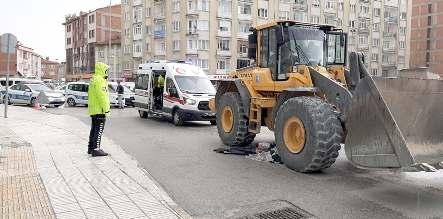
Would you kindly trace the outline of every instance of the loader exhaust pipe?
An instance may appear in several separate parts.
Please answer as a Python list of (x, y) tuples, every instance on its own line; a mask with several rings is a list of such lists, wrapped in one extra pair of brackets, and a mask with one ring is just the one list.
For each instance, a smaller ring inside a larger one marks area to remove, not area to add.
[[(427, 163), (427, 156), (420, 155), (420, 160), (417, 162), (411, 151), (414, 151), (414, 145), (408, 145), (406, 139), (380, 91), (375, 82), (368, 73), (364, 65), (362, 53), (350, 53), (350, 73), (348, 77), (350, 89), (353, 93), (351, 103), (346, 111), (347, 112), (346, 119), (347, 134), (345, 144), (345, 150), (347, 157), (354, 165), (365, 168), (404, 168), (415, 167), (421, 170), (427, 170), (431, 169)], [(443, 158), (443, 152), (442, 154), (437, 150), (430, 149), (427, 153), (432, 157)], [(439, 162), (434, 159), (430, 162)]]

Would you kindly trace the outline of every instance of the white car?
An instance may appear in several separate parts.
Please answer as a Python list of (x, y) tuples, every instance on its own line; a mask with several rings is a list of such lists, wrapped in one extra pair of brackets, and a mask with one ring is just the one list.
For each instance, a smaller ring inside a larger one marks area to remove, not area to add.
[(36, 103), (38, 95), (42, 92), (44, 92), (46, 99), (47, 104), (56, 106), (57, 107), (63, 105), (66, 99), (63, 95), (53, 90), (45, 85), (41, 83), (21, 83), (13, 85), (9, 88), (8, 93), (9, 98), (3, 97), (3, 101), (9, 104), (24, 104), (32, 106)]
[[(87, 105), (88, 103), (88, 93), (89, 83), (85, 82), (71, 82), (59, 88), (58, 87), (58, 92), (62, 93), (65, 95), (67, 104), (72, 107), (78, 105)], [(111, 85), (109, 85), (109, 98), (111, 106), (118, 106), (118, 97), (117, 93), (113, 92), (113, 89)]]

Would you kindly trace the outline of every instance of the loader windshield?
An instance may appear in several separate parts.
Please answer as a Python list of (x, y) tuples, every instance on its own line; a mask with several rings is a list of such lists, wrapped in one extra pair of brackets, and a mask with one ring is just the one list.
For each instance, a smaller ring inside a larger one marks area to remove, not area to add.
[[(325, 39), (325, 33), (319, 30), (297, 27), (288, 27), (288, 28), (285, 34), (286, 39), (284, 44), (280, 47), (281, 51), (282, 66), (288, 67), (302, 64), (305, 65), (324, 65), (324, 51), (323, 47)], [(281, 69), (285, 71), (287, 69)]]

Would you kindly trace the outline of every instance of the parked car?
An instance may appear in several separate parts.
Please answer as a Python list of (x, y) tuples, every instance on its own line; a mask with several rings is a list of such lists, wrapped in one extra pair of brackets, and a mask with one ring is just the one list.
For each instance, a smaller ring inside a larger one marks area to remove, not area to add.
[(65, 95), (67, 104), (72, 107), (80, 104), (81, 105), (87, 105), (88, 99), (88, 88), (89, 84), (86, 82), (71, 82), (59, 88), (58, 91), (63, 93)]
[(5, 103), (8, 102), (8, 104), (24, 104), (32, 106), (36, 103), (38, 97), (41, 92), (44, 92), (46, 99), (47, 104), (56, 106), (57, 107), (63, 105), (66, 99), (63, 95), (53, 90), (42, 83), (21, 83), (13, 85), (9, 88), (8, 94), (9, 98), (7, 100), (5, 95), (3, 96), (3, 100)]
[[(67, 104), (72, 107), (78, 105), (87, 105), (88, 103), (88, 93), (89, 83), (85, 82), (69, 82), (69, 83), (58, 88), (57, 87), (57, 92), (62, 93), (65, 95)], [(109, 84), (109, 98), (111, 106), (117, 106), (118, 104), (118, 96), (117, 94)]]

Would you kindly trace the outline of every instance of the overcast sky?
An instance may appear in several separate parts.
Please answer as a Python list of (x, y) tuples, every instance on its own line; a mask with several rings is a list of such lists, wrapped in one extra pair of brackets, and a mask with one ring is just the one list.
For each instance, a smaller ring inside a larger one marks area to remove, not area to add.
[[(52, 60), (65, 61), (64, 36), (64, 27), (63, 25), (65, 14), (79, 13), (79, 11), (86, 11), (93, 10), (100, 7), (104, 7), (109, 5), (110, 0), (0, 0), (0, 34), (7, 33), (11, 33), (15, 35), (20, 42), (29, 47), (33, 48), (36, 52), (44, 57), (48, 56)], [(120, 4), (121, 0), (112, 0), (112, 4)]]

